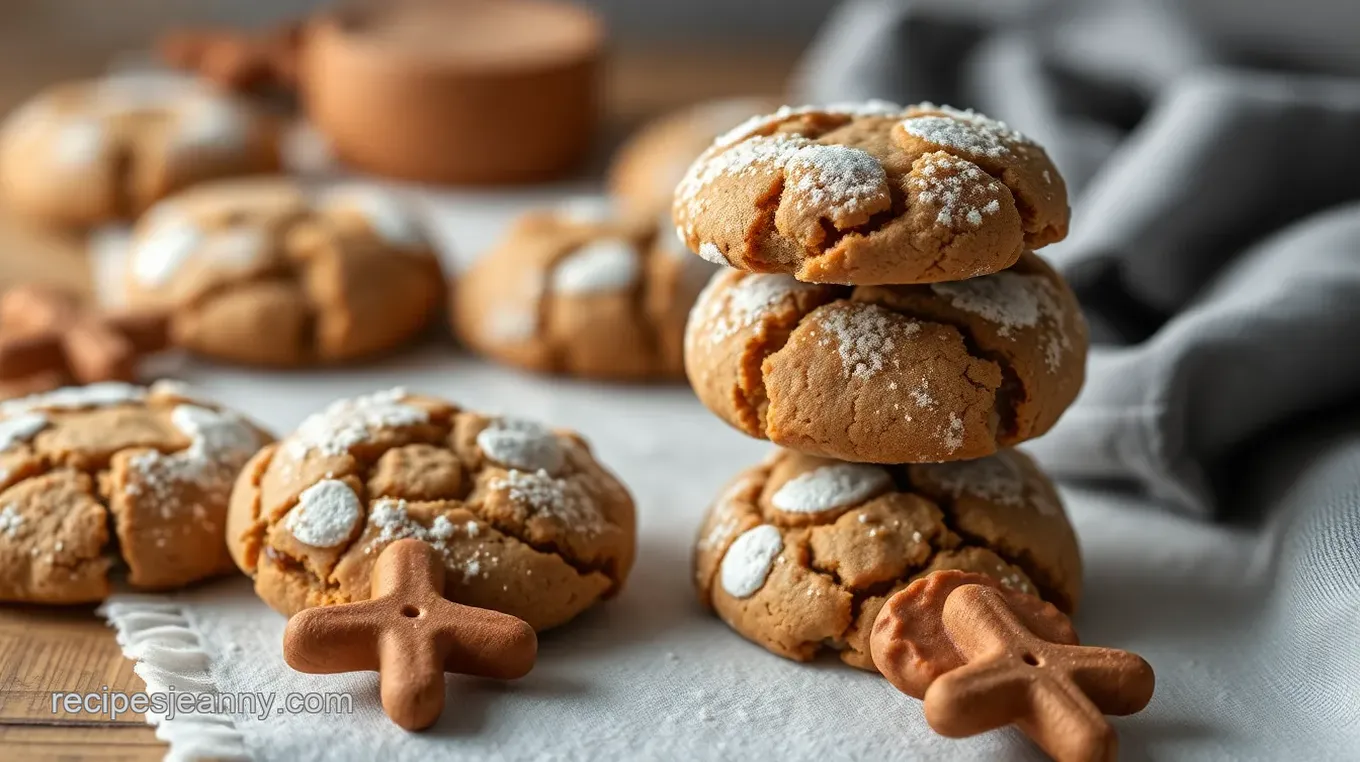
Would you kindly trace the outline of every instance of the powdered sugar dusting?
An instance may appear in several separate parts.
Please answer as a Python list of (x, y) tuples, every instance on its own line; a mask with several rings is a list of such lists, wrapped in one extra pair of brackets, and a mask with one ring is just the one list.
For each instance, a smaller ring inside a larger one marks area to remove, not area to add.
[(33, 395), (0, 403), (0, 416), (9, 417), (37, 410), (58, 410), (103, 407), (142, 401), (145, 397), (145, 389), (121, 382), (100, 382), (83, 386), (67, 387), (50, 392)]
[(435, 516), (428, 528), (411, 517), (408, 511), (409, 505), (405, 500), (385, 498), (375, 503), (369, 513), (368, 524), (377, 533), (363, 549), (365, 554), (370, 554), (396, 540), (412, 538), (425, 542), (442, 555), (446, 565), (459, 569), (465, 582), (476, 576), (485, 577), (500, 564), (500, 557), (492, 553), (484, 546), (456, 547), (449, 542), (461, 534), (469, 539), (477, 538), (481, 531), (480, 525), (470, 520), (461, 525), (456, 525), (443, 515)]
[(784, 106), (770, 114), (753, 116), (717, 137), (714, 146), (719, 147), (731, 145), (792, 117), (813, 113), (823, 113), (855, 117), (874, 116), (898, 116), (904, 113), (903, 107), (895, 103), (878, 99), (872, 99), (862, 102), (843, 102), (822, 106), (809, 105), (797, 106)]
[(547, 428), (536, 422), (519, 419), (503, 418), (494, 421), (478, 434), (476, 440), (478, 446), (487, 458), (503, 466), (535, 472), (541, 470), (551, 474), (557, 473), (565, 463), (565, 453), (556, 435)]
[(234, 479), (240, 469), (260, 445), (259, 436), (241, 417), (228, 411), (217, 411), (195, 405), (180, 404), (171, 411), (171, 423), (191, 440), (188, 448), (169, 454), (152, 451), (141, 453), (130, 459), (130, 466), (140, 474), (140, 481), (129, 484), (127, 494), (153, 498), (163, 518), (169, 518), (182, 511), (191, 510), (196, 517), (205, 521), (210, 507), (195, 503), (183, 505), (183, 485), (195, 485), (201, 492), (225, 503)]
[(552, 290), (557, 293), (575, 295), (627, 291), (637, 284), (641, 275), (640, 255), (631, 242), (618, 238), (604, 238), (590, 243), (576, 250), (557, 263), (552, 275)]
[(994, 324), (998, 336), (1014, 339), (1020, 330), (1037, 328), (1042, 322), (1047, 332), (1044, 343), (1045, 362), (1050, 372), (1057, 371), (1066, 352), (1071, 349), (1071, 340), (1063, 326), (1064, 311), (1055, 286), (1046, 277), (1005, 271), (962, 281), (932, 284), (931, 288), (937, 294), (946, 297), (955, 308), (977, 315)]
[(1004, 186), (971, 162), (943, 152), (931, 152), (923, 156), (918, 162), (919, 171), (909, 176), (906, 182), (909, 189), (917, 191), (916, 201), (922, 204), (939, 206), (935, 222), (944, 227), (957, 230), (966, 226), (976, 228), (982, 225), (984, 218), (1000, 211), (999, 199), (1004, 190)]
[(706, 288), (697, 301), (694, 314), (699, 317), (699, 326), (707, 326), (708, 341), (715, 343), (721, 341), (744, 329), (755, 325), (794, 294), (815, 287), (783, 274), (745, 274), (728, 288), (722, 288), (725, 283), (724, 274), (718, 273)]
[(946, 449), (950, 452), (955, 452), (963, 446), (964, 442), (964, 433), (965, 429), (963, 421), (956, 412), (950, 411), (948, 425), (941, 432), (941, 438)]
[(720, 569), (720, 581), (724, 591), (737, 598), (747, 598), (759, 591), (764, 585), (775, 559), (783, 549), (782, 537), (778, 529), (772, 525), (764, 524), (746, 531), (733, 541), (722, 561)]
[(345, 482), (333, 479), (326, 479), (318, 482), (300, 493), (299, 502), (284, 519), (285, 527), (302, 543), (316, 547), (331, 548), (338, 546), (351, 536), (362, 515), (362, 506), (358, 496)]
[(503, 492), (514, 504), (527, 510), (531, 515), (555, 518), (574, 530), (587, 534), (597, 534), (604, 528), (605, 522), (594, 502), (575, 482), (565, 479), (555, 478), (544, 469), (531, 473), (512, 469), (505, 477), (494, 479), (488, 485), (491, 490)]
[(1010, 146), (1000, 133), (979, 123), (942, 115), (925, 115), (906, 118), (900, 124), (907, 133), (927, 142), (973, 155), (997, 159), (1011, 156)]
[(892, 355), (899, 349), (897, 339), (909, 337), (920, 331), (920, 324), (915, 321), (905, 321), (881, 306), (867, 303), (836, 306), (819, 311), (819, 324), (828, 334), (823, 343), (835, 340), (846, 377), (869, 379), (886, 367), (900, 368), (900, 361)]
[(705, 242), (700, 245), (698, 255), (704, 260), (713, 264), (723, 266), (730, 266), (730, 262), (716, 244)]
[(165, 285), (188, 259), (201, 247), (205, 236), (204, 232), (189, 220), (175, 215), (164, 215), (153, 219), (154, 223), (139, 236), (131, 250), (129, 267), (132, 275), (136, 281), (145, 286), (156, 287)]
[(307, 418), (285, 444), (285, 451), (295, 459), (301, 459), (311, 451), (333, 456), (345, 454), (350, 448), (369, 440), (374, 430), (382, 428), (396, 428), (423, 424), (429, 421), (429, 413), (421, 408), (402, 402), (408, 395), (405, 389), (398, 387), (386, 391), (334, 402), (323, 411)]
[(770, 499), (774, 507), (781, 511), (799, 513), (814, 513), (852, 506), (870, 498), (892, 486), (891, 476), (886, 470), (878, 466), (864, 464), (842, 463), (820, 467), (800, 475), (785, 483)]
[(14, 538), (26, 519), (19, 513), (14, 505), (9, 504), (0, 509), (0, 531), (6, 538)]
[(7, 451), (21, 443), (29, 441), (48, 425), (48, 419), (40, 413), (22, 413), (17, 416), (0, 421), (0, 452)]
[(1040, 489), (1026, 490), (1029, 478), (1012, 452), (1004, 451), (976, 460), (919, 465), (913, 469), (923, 478), (934, 484), (955, 499), (968, 494), (1002, 506), (1020, 508), (1031, 502), (1039, 513), (1050, 516), (1058, 515), (1060, 509), (1045, 497)]

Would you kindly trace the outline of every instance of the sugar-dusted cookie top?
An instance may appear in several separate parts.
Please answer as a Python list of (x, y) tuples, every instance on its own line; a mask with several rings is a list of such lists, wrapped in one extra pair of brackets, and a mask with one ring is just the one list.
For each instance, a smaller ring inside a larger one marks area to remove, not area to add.
[(1011, 270), (956, 282), (901, 286), (846, 287), (800, 283), (790, 276), (726, 271), (716, 275), (697, 303), (685, 333), (686, 371), (699, 398), (714, 412), (741, 431), (801, 451), (858, 462), (890, 463), (951, 461), (978, 458), (1045, 433), (1074, 399), (1084, 379), (1087, 330), (1073, 293), (1039, 256), (1027, 252)]
[(0, 403), (0, 600), (54, 603), (101, 601), (110, 591), (110, 571), (125, 565), (129, 584), (154, 590), (178, 587), (232, 568), (223, 541), (228, 494), (239, 469), (270, 437), (241, 416), (199, 399), (177, 385), (162, 383), (148, 389), (119, 383), (104, 383), (71, 388)]
[(889, 103), (875, 101), (837, 106), (788, 108), (751, 120), (721, 136), (692, 166), (676, 190), (672, 215), (680, 236), (700, 257), (751, 272), (790, 274), (804, 282), (857, 285), (908, 284), (957, 280), (998, 271), (1014, 264), (1023, 250), (1037, 248), (1065, 237), (1069, 213), (1064, 182), (1042, 148), (1006, 125), (976, 113), (926, 103), (904, 108)]
[(225, 360), (271, 366), (292, 366), (341, 362), (389, 351), (426, 327), (442, 303), (445, 286), (439, 263), (416, 215), (396, 196), (375, 188), (348, 185), (308, 191), (286, 178), (223, 181), (198, 187), (160, 203), (140, 219), (130, 245), (125, 279), (130, 307), (168, 310), (176, 342), (199, 353)]
[(716, 268), (690, 255), (674, 237), (670, 224), (657, 225), (652, 218), (617, 216), (605, 200), (582, 197), (550, 210), (529, 213), (514, 224), (504, 240), (457, 280), (452, 300), (453, 328), (464, 343), (483, 355), (530, 370), (605, 379), (632, 380), (680, 377), (683, 371), (682, 344), (685, 322), (696, 297)]
[(513, 614), (542, 630), (565, 622), (597, 601), (618, 593), (632, 565), (635, 545), (634, 506), (626, 489), (594, 460), (585, 442), (572, 432), (551, 430), (530, 420), (479, 415), (440, 400), (395, 389), (337, 402), (305, 420), (293, 434), (260, 452), (244, 469), (233, 492), (226, 539), (238, 567), (254, 578), (257, 593), (274, 608), (289, 615), (304, 608), (367, 599), (374, 562), (387, 543), (412, 536), (430, 543), (446, 562), (446, 596), (458, 602)]
[(272, 171), (278, 167), (278, 125), (243, 101), (191, 79), (159, 74), (139, 74), (55, 85), (19, 108), (0, 127), (0, 190), (11, 209), (40, 222), (86, 227), (108, 221), (135, 217), (163, 197), (192, 184), (216, 178)]
[(1014, 589), (1040, 596), (1071, 614), (1081, 596), (1081, 560), (1075, 534), (1052, 485), (1025, 455), (1010, 449), (980, 460), (936, 465), (886, 466), (840, 462), (780, 449), (763, 463), (740, 474), (711, 507), (699, 531), (694, 560), (695, 581), (701, 601), (746, 637), (783, 656), (808, 661), (824, 648), (836, 649), (848, 664), (872, 670), (868, 639), (875, 617), (886, 599), (919, 577), (944, 568), (983, 573)]

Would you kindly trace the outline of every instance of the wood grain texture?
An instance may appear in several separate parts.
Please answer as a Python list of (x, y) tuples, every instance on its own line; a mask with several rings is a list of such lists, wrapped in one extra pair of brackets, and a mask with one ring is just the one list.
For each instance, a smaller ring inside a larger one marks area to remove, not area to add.
[[(52, 692), (142, 691), (146, 688), (116, 644), (112, 633), (90, 607), (56, 608), (0, 606), (0, 760), (142, 762), (161, 759), (167, 748), (137, 714), (113, 720), (51, 711)], [(709, 98), (742, 95), (779, 95), (797, 54), (791, 50), (757, 50), (732, 48), (720, 50), (654, 48), (618, 51), (606, 73), (606, 123), (620, 133), (668, 109)], [(0, 289), (21, 282), (38, 282), (66, 287), (88, 294), (93, 286), (82, 235), (32, 229), (0, 211)], [(0, 67), (0, 111), (56, 79), (98, 73), (85, 58), (46, 62), (24, 60), (24, 66)], [(7, 23), (0, 11), (0, 28)]]

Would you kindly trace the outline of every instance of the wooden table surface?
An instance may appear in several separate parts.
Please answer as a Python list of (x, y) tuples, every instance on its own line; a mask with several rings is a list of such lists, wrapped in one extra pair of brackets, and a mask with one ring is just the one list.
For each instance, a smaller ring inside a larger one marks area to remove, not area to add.
[[(51, 761), (110, 760), (145, 762), (162, 758), (167, 748), (138, 714), (110, 721), (52, 711), (53, 692), (140, 691), (145, 687), (117, 646), (112, 633), (90, 607), (52, 608), (4, 606), (0, 608), (0, 760)], [(726, 47), (712, 50), (652, 48), (616, 51), (605, 80), (607, 126), (618, 132), (666, 109), (712, 97), (780, 94), (797, 55), (791, 50)], [(91, 276), (81, 236), (31, 228), (0, 211), (0, 289), (16, 283), (37, 281), (90, 292)], [(7, 67), (0, 77), (0, 114), (18, 98), (59, 77), (99, 72), (88, 53), (76, 64), (67, 59), (48, 66)], [(28, 81), (15, 80), (26, 72), (39, 78)]]

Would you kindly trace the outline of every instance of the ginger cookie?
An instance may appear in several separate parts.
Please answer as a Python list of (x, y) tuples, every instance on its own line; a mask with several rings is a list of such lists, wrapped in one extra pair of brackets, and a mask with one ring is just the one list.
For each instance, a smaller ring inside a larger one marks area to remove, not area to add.
[(264, 366), (287, 367), (346, 362), (384, 353), (409, 341), (430, 323), (442, 303), (445, 284), (439, 263), (417, 218), (398, 198), (375, 188), (342, 186), (308, 192), (287, 178), (263, 178), (206, 184), (167, 200), (145, 215), (134, 232), (127, 261), (127, 300), (130, 307), (168, 312), (172, 337), (182, 347), (219, 360)]
[(260, 452), (243, 470), (232, 494), (227, 533), (229, 549), (238, 566), (255, 580), (256, 593), (273, 608), (288, 615), (309, 607), (367, 600), (375, 561), (386, 545), (403, 538), (423, 539), (437, 551), (445, 566), (445, 596), (461, 604), (500, 611), (521, 618), (538, 630), (557, 626), (620, 590), (632, 565), (635, 549), (635, 510), (628, 490), (594, 460), (586, 443), (578, 435), (513, 418), (494, 418), (463, 410), (448, 402), (395, 389), (337, 402), (306, 420), (294, 434)]
[(695, 581), (701, 601), (743, 636), (784, 657), (808, 662), (824, 649), (836, 650), (847, 664), (873, 671), (869, 642), (875, 620), (886, 599), (916, 579), (945, 568), (986, 574), (1006, 587), (1039, 596), (1071, 614), (1081, 596), (1081, 562), (1076, 536), (1052, 485), (1027, 456), (1010, 449), (980, 460), (944, 464), (883, 466), (836, 461), (779, 449), (760, 465), (739, 474), (710, 509), (700, 529), (694, 557)]
[(751, 120), (719, 137), (690, 168), (675, 192), (673, 219), (688, 247), (706, 259), (751, 272), (789, 274), (804, 282), (863, 285), (927, 283), (958, 280), (999, 271), (1013, 265), (1023, 252), (1063, 239), (1067, 232), (1069, 212), (1064, 181), (1042, 148), (1006, 125), (976, 113), (926, 103), (906, 108), (880, 101), (839, 106), (788, 108)]
[(1075, 298), (1066, 283), (1038, 256), (1027, 252), (1014, 267), (1000, 273), (954, 282), (897, 286), (849, 287), (800, 283), (790, 276), (726, 271), (716, 276), (697, 301), (685, 335), (686, 370), (697, 395), (714, 413), (744, 433), (804, 452), (858, 462), (893, 463), (976, 459), (1047, 432), (1075, 397), (1083, 380), (1088, 331)]
[(279, 125), (239, 99), (191, 79), (176, 76), (140, 74), (61, 84), (46, 90), (14, 112), (0, 128), (0, 190), (7, 205), (21, 215), (46, 224), (83, 227), (136, 217), (162, 198), (191, 185), (223, 177), (276, 171), (279, 165)]
[(115, 382), (64, 389), (0, 403), (0, 600), (56, 604), (100, 601), (111, 592), (110, 573), (125, 569), (128, 584), (141, 589), (170, 589), (229, 571), (233, 567), (223, 541), (229, 495), (239, 469), (271, 437), (237, 414), (196, 398), (178, 386), (164, 381), (148, 389)]
[(774, 99), (759, 97), (721, 99), (702, 102), (665, 114), (645, 124), (624, 143), (613, 156), (608, 172), (607, 184), (611, 194), (629, 212), (650, 217), (669, 213), (676, 187), (683, 179), (689, 167), (712, 143), (716, 136), (733, 128), (755, 115), (769, 113), (780, 106)]
[(673, 236), (670, 226), (615, 217), (605, 202), (580, 199), (555, 210), (531, 213), (516, 222), (503, 242), (458, 279), (452, 303), (454, 329), (463, 342), (482, 355), (529, 370), (611, 380), (679, 379), (683, 374), (683, 338), (689, 310), (715, 268), (690, 255)]

